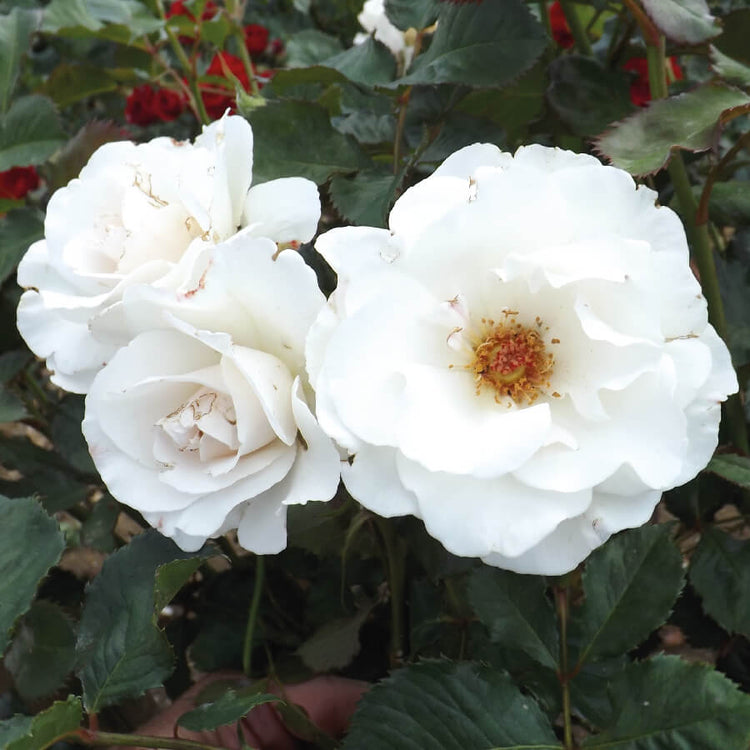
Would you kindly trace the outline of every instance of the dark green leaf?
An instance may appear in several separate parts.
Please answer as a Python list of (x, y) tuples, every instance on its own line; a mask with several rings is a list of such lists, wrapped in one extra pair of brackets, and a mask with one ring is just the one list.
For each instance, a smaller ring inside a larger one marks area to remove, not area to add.
[(670, 39), (677, 42), (691, 44), (699, 44), (720, 34), (722, 29), (718, 24), (717, 19), (712, 16), (705, 0), (642, 0), (644, 9), (659, 29)]
[(0, 496), (0, 655), (5, 650), (9, 630), (17, 618), (29, 608), (40, 580), (59, 559), (64, 548), (64, 540), (56, 522), (48, 516), (35, 500), (28, 498), (11, 499)]
[(68, 618), (57, 605), (46, 601), (36, 601), (19, 623), (13, 640), (5, 657), (5, 666), (13, 677), (15, 687), (24, 700), (29, 701), (48, 695), (57, 690), (74, 667), (75, 653), (75, 635), (72, 624)]
[(27, 411), (25, 406), (21, 399), (1, 386), (0, 387), (0, 423), (13, 422), (27, 417)]
[[(171, 649), (163, 634), (156, 625), (157, 605), (163, 605), (165, 595), (157, 596), (155, 589), (159, 569), (173, 562), (201, 557), (202, 553), (184, 553), (170, 540), (150, 530), (138, 536), (106, 560), (101, 572), (89, 587), (80, 623), (77, 646), (80, 678), (83, 686), (84, 702), (88, 710), (96, 712), (102, 707), (126, 697), (137, 696), (145, 690), (159, 685), (172, 672), (173, 660)], [(173, 578), (167, 585), (160, 579), (164, 591), (174, 591), (177, 583)], [(189, 572), (180, 567), (182, 574)]]
[(52, 0), (44, 11), (42, 30), (51, 33), (56, 33), (65, 28), (82, 27), (91, 31), (98, 31), (104, 25), (90, 13), (87, 6), (86, 0)]
[(201, 24), (201, 40), (214, 46), (219, 49), (223, 47), (226, 40), (231, 33), (232, 29), (231, 23), (225, 14), (218, 14), (211, 19)]
[[(367, 158), (354, 141), (334, 130), (325, 109), (315, 105), (301, 102), (286, 101), (282, 102), (272, 102), (253, 111), (248, 118), (252, 125), (257, 143), (262, 143), (263, 147), (255, 151), (253, 170), (253, 183), (257, 184), (280, 177), (295, 176), (307, 177), (320, 185), (336, 172), (352, 172), (367, 164)], [(304, 123), (304, 128), (299, 128), (299, 123)]]
[(750, 66), (750, 46), (747, 42), (750, 31), (750, 8), (743, 8), (732, 11), (723, 17), (723, 33), (715, 39), (714, 44), (723, 53)]
[(64, 141), (64, 133), (60, 125), (55, 107), (51, 100), (41, 95), (28, 95), (15, 100), (9, 110), (0, 120), (0, 172), (15, 166), (37, 165), (44, 162), (55, 152)]
[(6, 750), (43, 750), (53, 745), (63, 736), (79, 727), (82, 720), (82, 710), (80, 699), (76, 696), (69, 696), (66, 701), (57, 701), (50, 707), (35, 716), (32, 720), (24, 736), (13, 739), (8, 745), (4, 745)]
[(531, 697), (522, 694), (507, 675), (477, 664), (425, 661), (402, 669), (366, 693), (360, 702), (343, 745), (344, 750), (483, 750), (558, 749), (562, 747), (547, 719)]
[(392, 114), (380, 114), (361, 110), (342, 116), (333, 118), (332, 122), (336, 130), (343, 134), (353, 136), (360, 144), (376, 144), (392, 142), (395, 136), (396, 120)]
[(352, 177), (335, 176), (330, 182), (330, 195), (335, 208), (343, 218), (355, 225), (378, 227), (385, 227), (387, 215), (394, 199), (394, 191), (398, 184), (398, 178), (390, 173), (366, 170)]
[(736, 539), (717, 529), (709, 526), (704, 530), (699, 544), (691, 561), (689, 572), (690, 581), (697, 592), (702, 598), (703, 609), (730, 633), (739, 633), (750, 637), (750, 540)]
[(438, 16), (439, 6), (437, 0), (385, 0), (385, 11), (388, 18), (395, 27), (404, 31), (412, 28), (421, 30), (432, 25)]
[(674, 656), (657, 656), (647, 661), (631, 665), (611, 686), (612, 704), (618, 708), (613, 721), (602, 734), (587, 738), (583, 743), (583, 748), (601, 748), (625, 750), (661, 750), (681, 748), (696, 750), (703, 748), (714, 750), (746, 750), (750, 737), (750, 696), (741, 693), (731, 681), (708, 666), (688, 663)]
[(0, 355), (0, 383), (6, 383), (13, 379), (25, 366), (29, 362), (31, 355), (26, 351), (16, 350), (5, 352)]
[(82, 524), (80, 540), (82, 546), (87, 546), (105, 552), (113, 552), (116, 546), (113, 533), (120, 511), (120, 507), (116, 500), (107, 494), (96, 502), (91, 512)]
[(79, 64), (61, 64), (54, 69), (40, 91), (47, 95), (60, 107), (65, 107), (75, 102), (97, 94), (116, 90), (118, 84), (107, 68), (85, 63)]
[(461, 112), (493, 121), (505, 130), (509, 139), (515, 139), (526, 129), (529, 123), (539, 116), (544, 107), (544, 98), (548, 82), (547, 67), (543, 59), (516, 82), (499, 90), (495, 89), (488, 89), (472, 91), (457, 105), (456, 109)]
[(713, 457), (707, 466), (705, 470), (714, 473), (731, 482), (738, 485), (744, 489), (750, 489), (750, 459), (744, 456), (732, 454), (721, 454)]
[(70, 470), (66, 463), (53, 451), (44, 449), (23, 438), (0, 438), (0, 461), (6, 468), (19, 471), (24, 477), (17, 481), (0, 480), (0, 491), (12, 497), (22, 497), (26, 495), (39, 495), (43, 506), (48, 513), (52, 513), (69, 508), (78, 502), (84, 500), (89, 490), (86, 483), (71, 475)]
[(750, 225), (750, 181), (733, 180), (728, 182), (716, 183), (713, 187), (709, 202), (709, 213), (711, 220), (720, 225), (736, 227), (742, 225)]
[(353, 82), (369, 86), (388, 83), (393, 80), (396, 70), (396, 61), (393, 55), (385, 45), (369, 36), (364, 43), (356, 45), (322, 62), (321, 65), (337, 70)]
[(42, 29), (56, 34), (64, 30), (80, 32), (82, 29), (89, 36), (93, 34), (102, 38), (111, 38), (113, 33), (124, 43), (134, 41), (136, 37), (151, 33), (162, 28), (163, 22), (151, 14), (144, 3), (133, 0), (53, 0), (44, 12)]
[(548, 41), (545, 31), (521, 0), (495, 0), (495, 2), (453, 4), (444, 2), (441, 7), (438, 26), (429, 48), (416, 58), (408, 75), (399, 80), (397, 84), (421, 84), (454, 83), (472, 86), (504, 86), (530, 68), (546, 48)]
[(67, 395), (59, 402), (56, 413), (52, 421), (50, 437), (57, 450), (71, 466), (81, 472), (95, 474), (96, 470), (81, 431), (81, 425), (84, 414), (84, 398), (76, 395)]
[(706, 84), (692, 91), (662, 100), (651, 102), (649, 106), (615, 125), (596, 141), (597, 150), (604, 155), (616, 166), (626, 170), (634, 175), (643, 175), (659, 171), (668, 162), (671, 149), (677, 147), (692, 151), (705, 151), (713, 146), (727, 112), (735, 108), (750, 106), (750, 96), (739, 90), (720, 85)]
[(244, 690), (236, 691), (231, 689), (210, 703), (205, 703), (179, 717), (176, 724), (190, 731), (199, 731), (212, 730), (222, 726), (236, 722), (257, 706), (272, 702), (282, 701), (278, 696)]
[(724, 54), (714, 46), (710, 46), (710, 52), (711, 66), (716, 73), (728, 82), (745, 87), (750, 86), (750, 67), (739, 62)]
[(28, 49), (30, 36), (34, 28), (34, 17), (31, 12), (14, 7), (8, 15), (0, 16), (0, 112), (6, 112), (18, 76), (20, 60)]
[(290, 505), (287, 512), (287, 525), (288, 545), (301, 548), (309, 551), (319, 557), (334, 556), (340, 555), (345, 535), (346, 523), (347, 516), (343, 517), (339, 509), (333, 508), (331, 503), (309, 503), (305, 505)]
[(574, 676), (570, 683), (571, 699), (573, 710), (584, 717), (594, 726), (604, 727), (611, 724), (619, 708), (613, 701), (609, 688), (611, 684), (624, 670), (631, 663), (623, 656), (615, 659), (586, 663)]
[(595, 58), (569, 55), (555, 59), (549, 67), (550, 83), (547, 95), (551, 107), (576, 135), (588, 136), (601, 133), (609, 123), (622, 118), (632, 112), (634, 108), (630, 100), (629, 83), (622, 71), (605, 69)]
[(0, 218), (0, 283), (4, 282), (15, 270), (18, 263), (30, 245), (44, 236), (43, 216), (35, 209), (28, 207), (14, 210), (7, 213), (4, 217)]
[(545, 579), (537, 576), (521, 575), (484, 566), (473, 572), (470, 578), (468, 591), (469, 601), (481, 621), (488, 629), (492, 640), (506, 647), (522, 650), (540, 664), (556, 669), (559, 646), (555, 614), (546, 593)]
[(464, 147), (478, 142), (502, 145), (506, 139), (502, 128), (493, 121), (473, 117), (462, 112), (452, 112), (446, 116), (438, 135), (422, 153), (420, 163), (437, 163), (441, 162), (454, 152)]
[(16, 715), (8, 719), (0, 722), (0, 747), (7, 748), (11, 741), (25, 737), (28, 733), (33, 717), (22, 715)]
[(611, 539), (588, 558), (582, 579), (585, 599), (581, 607), (572, 611), (569, 627), (569, 641), (573, 647), (571, 661), (581, 663), (610, 656), (617, 656), (638, 644), (653, 630), (665, 621), (683, 585), (682, 557), (670, 538), (670, 525), (647, 526), (622, 532)]
[(337, 38), (316, 29), (306, 29), (293, 35), (286, 44), (286, 64), (290, 67), (304, 67), (316, 65), (342, 51), (342, 44)]
[(333, 619), (325, 623), (307, 640), (300, 646), (297, 652), (306, 666), (315, 672), (324, 672), (336, 669), (341, 669), (349, 664), (360, 651), (359, 631), (372, 609), (372, 604), (359, 609), (353, 617)]

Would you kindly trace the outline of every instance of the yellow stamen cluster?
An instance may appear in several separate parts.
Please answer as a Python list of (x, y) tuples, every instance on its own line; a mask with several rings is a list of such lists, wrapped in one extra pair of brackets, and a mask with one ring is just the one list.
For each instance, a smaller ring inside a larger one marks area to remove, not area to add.
[(470, 367), (475, 374), (477, 395), (484, 386), (495, 390), (497, 402), (502, 397), (508, 397), (518, 404), (531, 403), (537, 399), (541, 388), (550, 386), (549, 379), (552, 373), (554, 362), (553, 355), (546, 352), (544, 341), (540, 332), (541, 320), (537, 319), (537, 328), (530, 328), (516, 322), (515, 317), (509, 320), (498, 323), (490, 320), (481, 320), (489, 329), (489, 333), (474, 349), (474, 357)]

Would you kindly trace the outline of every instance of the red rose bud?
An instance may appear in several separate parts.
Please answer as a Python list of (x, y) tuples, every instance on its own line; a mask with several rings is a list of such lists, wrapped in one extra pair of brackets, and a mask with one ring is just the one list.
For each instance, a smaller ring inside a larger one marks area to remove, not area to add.
[(559, 0), (555, 0), (549, 8), (548, 13), (551, 31), (552, 36), (557, 45), (564, 49), (568, 49), (574, 46), (574, 39), (561, 6)]
[[(648, 63), (646, 58), (639, 57), (637, 58), (632, 58), (623, 65), (623, 69), (636, 74), (636, 77), (631, 81), (630, 90), (630, 97), (633, 104), (640, 107), (644, 106), (650, 102), (652, 98), (648, 74)], [(681, 68), (674, 57), (668, 57), (667, 62), (669, 70), (665, 72), (665, 78), (667, 82), (682, 79), (683, 75)]]
[(146, 126), (156, 121), (159, 117), (155, 109), (155, 92), (150, 85), (146, 84), (134, 88), (126, 100), (125, 111), (126, 120), (130, 123), (141, 126)]
[(33, 165), (25, 167), (14, 167), (9, 170), (0, 173), (0, 199), (20, 200), (40, 185), (40, 179)]
[(265, 26), (258, 24), (248, 24), (244, 29), (245, 44), (248, 52), (251, 56), (259, 56), (266, 50), (269, 38), (269, 31)]

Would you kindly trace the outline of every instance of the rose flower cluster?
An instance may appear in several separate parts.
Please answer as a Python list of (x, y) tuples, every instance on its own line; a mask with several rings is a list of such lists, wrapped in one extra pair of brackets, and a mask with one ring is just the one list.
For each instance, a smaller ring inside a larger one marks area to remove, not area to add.
[(242, 546), (257, 553), (276, 553), (286, 545), (286, 506), (332, 499), (341, 478), (353, 498), (380, 516), (415, 515), (449, 551), (523, 573), (560, 574), (573, 568), (614, 532), (647, 522), (663, 491), (686, 482), (704, 467), (716, 447), (721, 401), (738, 388), (728, 351), (707, 320), (706, 303), (689, 266), (684, 231), (676, 213), (655, 205), (656, 193), (592, 157), (532, 144), (511, 155), (483, 143), (461, 149), (397, 200), (386, 229), (341, 226), (318, 237), (315, 247), (338, 274), (338, 287), (327, 301), (295, 246), (313, 238), (321, 212), (317, 188), (305, 178), (288, 178), (252, 185), (253, 133), (243, 118), (225, 115), (191, 143), (158, 138), (146, 144), (114, 143), (101, 146), (77, 179), (53, 195), (48, 207), (44, 239), (31, 246), (19, 267), (18, 329), (61, 388), (87, 394), (83, 428), (94, 462), (111, 493), (188, 551), (234, 528)]

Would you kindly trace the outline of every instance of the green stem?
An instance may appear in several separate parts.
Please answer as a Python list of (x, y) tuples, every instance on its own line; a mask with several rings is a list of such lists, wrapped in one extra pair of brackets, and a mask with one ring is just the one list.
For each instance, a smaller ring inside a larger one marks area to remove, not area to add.
[(402, 664), (404, 657), (404, 581), (405, 577), (404, 554), (404, 548), (395, 534), (391, 519), (375, 516), (374, 521), (383, 542), (385, 556), (390, 597), (391, 629), (391, 649), (390, 660), (392, 668)]
[[(728, 329), (708, 226), (705, 222), (698, 223), (698, 206), (681, 153), (674, 148), (669, 164), (668, 170), (681, 211), (693, 258), (698, 269), (703, 294), (707, 302), (709, 320), (723, 341), (728, 340)], [(666, 57), (664, 36), (660, 36), (658, 44), (647, 46), (647, 56), (652, 99), (658, 99), (667, 97), (667, 84), (665, 74)], [(728, 398), (724, 408), (728, 429), (735, 447), (747, 454), (750, 450), (743, 406), (738, 393)]]
[(241, 27), (235, 27), (233, 34), (237, 40), (239, 51), (239, 56), (242, 62), (250, 84), (252, 95), (256, 96), (260, 96), (260, 91), (251, 59), (246, 47), (245, 42), (244, 32)]
[(70, 739), (91, 746), (119, 746), (153, 748), (167, 750), (227, 750), (224, 746), (206, 744), (185, 739), (128, 734), (94, 731), (86, 729), (80, 729), (60, 739)]
[(157, 9), (160, 17), (165, 23), (164, 28), (172, 49), (180, 64), (189, 80), (189, 85), (193, 100), (194, 108), (198, 115), (202, 124), (209, 124), (211, 120), (205, 108), (197, 80), (197, 76), (194, 66), (189, 59), (173, 30), (169, 26), (166, 22), (166, 17), (162, 0), (156, 0)]
[(572, 0), (560, 0), (560, 4), (574, 40), (576, 47), (581, 54), (588, 56), (592, 56), (592, 49), (590, 41)]
[(255, 575), (253, 592), (246, 626), (242, 657), (243, 671), (249, 678), (251, 675), (251, 661), (255, 629), (257, 621), (257, 615), (264, 585), (265, 571), (265, 558), (261, 555), (257, 555), (256, 560)]
[(564, 746), (565, 750), (574, 750), (572, 731), (572, 719), (569, 680), (568, 665), (567, 626), (569, 603), (568, 599), (569, 591), (567, 585), (555, 587), (555, 597), (559, 623), (560, 637), (560, 671), (558, 675), (561, 686), (562, 697), (563, 731)]

